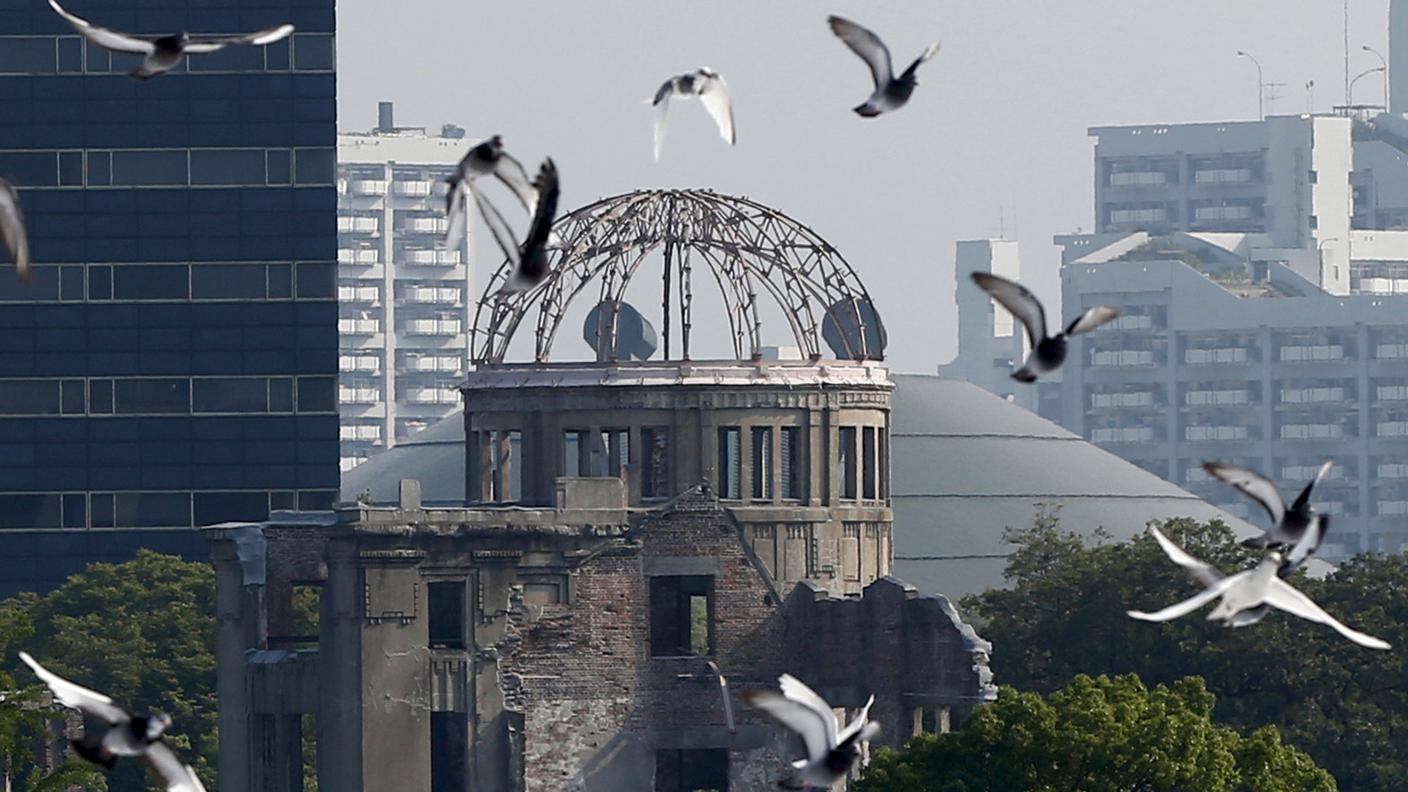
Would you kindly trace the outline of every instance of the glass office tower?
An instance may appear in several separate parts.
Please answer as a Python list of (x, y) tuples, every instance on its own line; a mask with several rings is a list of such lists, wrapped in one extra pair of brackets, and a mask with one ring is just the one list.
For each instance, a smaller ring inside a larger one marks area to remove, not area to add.
[(263, 519), (271, 508), (326, 508), (338, 488), (334, 0), (68, 0), (67, 9), (100, 25), (143, 34), (231, 34), (292, 21), (298, 33), (268, 47), (235, 47), (191, 59), (172, 73), (144, 82), (126, 76), (139, 59), (88, 45), (41, 0), (0, 0), (0, 174), (20, 188), (36, 267), (31, 282), (20, 282), (10, 266), (0, 271), (0, 595), (51, 588), (92, 560), (124, 560), (142, 546), (204, 559), (208, 553), (193, 527), (222, 521)]

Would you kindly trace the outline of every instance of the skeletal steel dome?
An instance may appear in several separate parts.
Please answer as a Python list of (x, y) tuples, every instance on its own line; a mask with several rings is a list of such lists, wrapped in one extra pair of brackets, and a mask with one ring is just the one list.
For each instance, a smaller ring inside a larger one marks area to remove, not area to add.
[[(471, 357), (477, 365), (503, 364), (509, 344), (525, 317), (536, 312), (535, 362), (547, 363), (571, 301), (596, 284), (597, 306), (621, 306), (627, 286), (647, 261), (660, 261), (663, 284), (663, 357), (689, 360), (696, 270), (705, 269), (721, 294), (736, 358), (749, 359), (762, 347), (759, 292), (767, 294), (780, 307), (804, 356), (820, 359), (825, 341), (839, 359), (882, 359), (885, 333), (866, 289), (844, 257), (812, 230), (774, 209), (740, 197), (722, 195), (706, 190), (647, 190), (603, 199), (558, 218), (549, 252), (551, 275), (534, 289), (510, 295), (498, 294), (512, 270), (506, 261), (490, 279), (476, 309), (471, 338)], [(616, 311), (607, 309), (598, 358), (615, 358)]]

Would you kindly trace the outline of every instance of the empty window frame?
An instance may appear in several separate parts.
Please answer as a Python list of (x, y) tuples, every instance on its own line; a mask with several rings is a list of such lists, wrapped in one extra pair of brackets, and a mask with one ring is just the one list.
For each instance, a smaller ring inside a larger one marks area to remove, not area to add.
[(656, 498), (665, 497), (672, 493), (669, 481), (670, 463), (670, 432), (668, 427), (646, 427), (641, 429), (641, 497), (646, 498)]
[(563, 475), (569, 477), (586, 476), (589, 469), (589, 455), (588, 432), (584, 430), (570, 429), (563, 432)]
[(737, 500), (741, 498), (741, 431), (739, 427), (720, 427), (717, 434), (718, 446), (718, 494), (720, 498)]
[(650, 644), (652, 657), (680, 657), (708, 655), (712, 653), (713, 589), (713, 576), (655, 576), (650, 578)]
[(431, 648), (458, 649), (465, 649), (465, 599), (466, 585), (464, 581), (432, 581), (427, 584), (429, 623), (428, 628)]
[(858, 470), (857, 427), (839, 427), (838, 432), (838, 468), (841, 476), (840, 497), (847, 500), (855, 500), (857, 496)]
[(759, 500), (771, 500), (773, 496), (772, 427), (754, 427), (751, 432), (752, 486), (752, 498)]
[(874, 500), (878, 494), (878, 474), (879, 470), (878, 457), (877, 431), (875, 427), (866, 426), (862, 430), (862, 497), (867, 500)]
[(467, 772), (467, 755), (469, 740), (467, 714), (463, 712), (447, 711), (430, 712), (430, 792), (461, 792), (465, 789)]
[(629, 429), (611, 429), (600, 430), (600, 442), (595, 451), (602, 456), (599, 463), (594, 466), (600, 475), (611, 477), (621, 477), (629, 467), (630, 457)]
[(728, 773), (729, 767), (728, 750), (721, 748), (656, 750), (655, 792), (726, 792), (729, 788)]
[(805, 497), (804, 486), (806, 471), (802, 427), (782, 427), (780, 433), (781, 497), (786, 500), (800, 500)]

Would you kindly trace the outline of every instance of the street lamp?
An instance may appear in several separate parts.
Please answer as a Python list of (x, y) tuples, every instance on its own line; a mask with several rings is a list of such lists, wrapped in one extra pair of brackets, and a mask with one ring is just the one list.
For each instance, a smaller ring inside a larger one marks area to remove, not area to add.
[(1363, 45), (1361, 50), (1371, 53), (1379, 59), (1384, 72), (1383, 89), (1383, 103), (1385, 111), (1388, 111), (1389, 97), (1389, 77), (1386, 58), (1377, 50), (1367, 45)]
[(1261, 65), (1255, 57), (1244, 51), (1238, 50), (1236, 54), (1239, 56), (1248, 58), (1256, 65), (1257, 72), (1258, 114), (1260, 119), (1264, 119), (1264, 115), (1263, 74)]
[(1358, 74), (1351, 80), (1349, 84), (1348, 102), (1351, 106), (1353, 103), (1352, 99), (1354, 87), (1358, 80), (1370, 74), (1381, 72), (1386, 72), (1386, 67), (1381, 66), (1368, 69)]

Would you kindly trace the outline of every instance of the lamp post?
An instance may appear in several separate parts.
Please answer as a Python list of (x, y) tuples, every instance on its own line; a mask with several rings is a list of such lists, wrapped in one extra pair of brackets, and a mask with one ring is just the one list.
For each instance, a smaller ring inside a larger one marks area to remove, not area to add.
[(1239, 49), (1236, 54), (1239, 56), (1248, 58), (1256, 65), (1257, 74), (1258, 114), (1259, 120), (1264, 119), (1264, 96), (1263, 87), (1264, 85), (1262, 67), (1258, 60), (1250, 54)]
[(1388, 72), (1388, 65), (1385, 56), (1377, 50), (1367, 45), (1363, 45), (1361, 50), (1371, 53), (1380, 60), (1381, 66), (1384, 72), (1383, 87), (1383, 105), (1386, 112), (1388, 110), (1389, 98), (1389, 82), (1390, 76)]
[(1386, 72), (1386, 67), (1380, 66), (1368, 69), (1354, 76), (1349, 85), (1349, 99), (1348, 104), (1353, 105), (1352, 101), (1354, 85), (1362, 78), (1371, 74), (1379, 72)]

